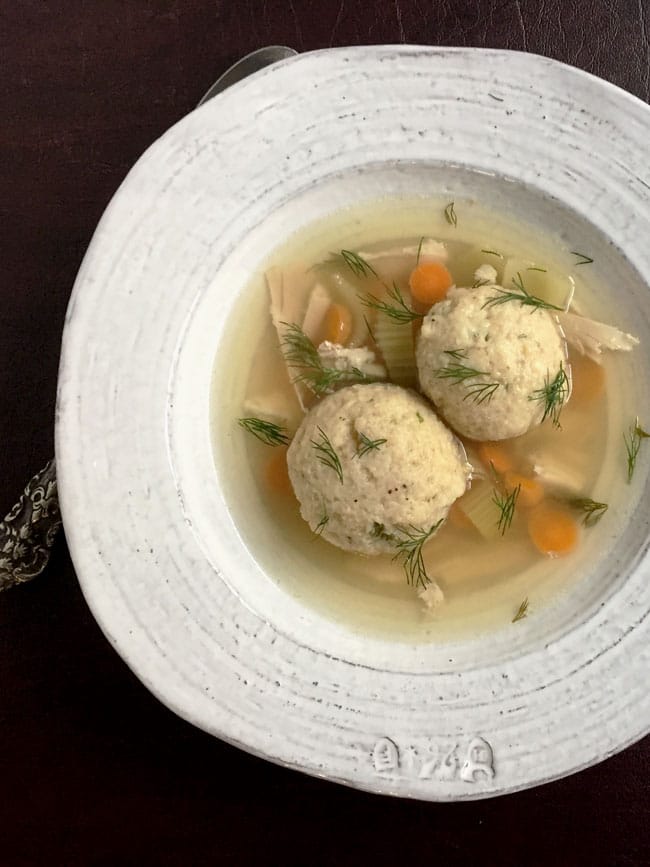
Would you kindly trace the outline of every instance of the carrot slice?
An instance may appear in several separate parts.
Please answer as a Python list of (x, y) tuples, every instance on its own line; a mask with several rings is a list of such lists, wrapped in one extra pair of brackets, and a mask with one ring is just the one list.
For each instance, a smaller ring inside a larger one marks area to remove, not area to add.
[(270, 490), (279, 494), (293, 494), (293, 489), (288, 472), (287, 457), (287, 447), (276, 447), (273, 451), (265, 467), (265, 481)]
[(332, 303), (328, 309), (324, 319), (323, 328), (323, 340), (329, 341), (333, 343), (344, 345), (349, 338), (352, 330), (352, 316), (349, 308), (344, 305), (336, 303)]
[(505, 472), (504, 481), (505, 487), (509, 493), (519, 486), (519, 493), (517, 499), (517, 504), (524, 507), (533, 507), (538, 505), (544, 498), (544, 489), (542, 485), (538, 480), (511, 471)]
[(542, 502), (528, 513), (528, 529), (529, 535), (534, 545), (541, 553), (551, 557), (556, 557), (568, 554), (576, 547), (579, 539), (579, 527), (572, 515), (565, 509), (557, 505), (546, 502)]
[(603, 394), (605, 386), (605, 371), (604, 367), (586, 356), (580, 356), (576, 354), (571, 360), (572, 388), (571, 401), (577, 403), (589, 403), (596, 400)]
[(493, 467), (496, 472), (502, 474), (512, 470), (513, 468), (513, 459), (507, 448), (501, 444), (489, 441), (485, 441), (478, 444), (477, 451), (479, 458), (487, 469)]
[(450, 272), (444, 265), (438, 262), (426, 262), (417, 266), (411, 273), (409, 279), (409, 285), (413, 299), (421, 303), (431, 305), (444, 299), (453, 282)]

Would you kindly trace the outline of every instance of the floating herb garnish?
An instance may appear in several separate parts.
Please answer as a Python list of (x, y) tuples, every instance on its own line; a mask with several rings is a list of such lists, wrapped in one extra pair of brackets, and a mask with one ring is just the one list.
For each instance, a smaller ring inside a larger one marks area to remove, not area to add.
[(517, 485), (509, 494), (503, 495), (496, 491), (494, 492), (493, 501), (498, 507), (500, 514), (497, 526), (502, 536), (511, 526), (515, 511), (516, 503), (521, 489), (521, 485)]
[(334, 471), (338, 477), (340, 482), (343, 483), (343, 472), (341, 462), (331, 442), (323, 429), (319, 426), (317, 429), (320, 436), (320, 440), (311, 440), (311, 443), (316, 451), (317, 458), (321, 463)]
[(356, 367), (346, 370), (341, 370), (324, 365), (316, 347), (298, 325), (282, 322), (286, 329), (282, 342), (282, 351), (287, 362), (300, 371), (293, 382), (303, 382), (318, 395), (322, 395), (331, 389), (333, 385), (342, 381), (347, 383), (369, 381), (369, 377)]
[(529, 604), (527, 596), (522, 602), (512, 620), (513, 624), (514, 623), (523, 619), (527, 616)]
[(277, 424), (253, 417), (238, 418), (238, 424), (243, 428), (264, 443), (273, 446), (289, 444), (289, 437), (285, 428)]
[(478, 404), (491, 400), (501, 383), (490, 382), (470, 381), (488, 375), (487, 373), (470, 367), (462, 363), (466, 356), (466, 351), (459, 349), (445, 350), (444, 353), (450, 356), (453, 360), (444, 367), (437, 369), (436, 374), (437, 378), (453, 379), (453, 384), (463, 384), (467, 390), (466, 399), (470, 398)]
[(408, 584), (417, 587), (425, 588), (430, 582), (423, 559), (422, 550), (424, 545), (436, 531), (442, 523), (443, 518), (426, 530), (412, 526), (408, 529), (399, 528), (399, 532), (405, 537), (395, 542), (396, 553), (392, 559), (401, 561), (405, 571)]
[(595, 525), (602, 517), (608, 509), (608, 504), (597, 502), (590, 498), (576, 498), (568, 500), (568, 504), (573, 508), (583, 512), (583, 524), (588, 527)]
[(321, 535), (325, 527), (329, 521), (329, 517), (325, 511), (324, 511), (322, 516), (319, 522), (314, 531), (315, 535)]
[(370, 263), (353, 251), (347, 250), (340, 250), (340, 256), (356, 277), (378, 276), (377, 273)]
[(422, 319), (424, 314), (418, 313), (410, 308), (406, 303), (398, 286), (394, 282), (392, 289), (388, 289), (388, 295), (394, 304), (382, 300), (371, 294), (364, 296), (358, 296), (362, 304), (367, 307), (378, 311), (398, 322), (403, 324), (411, 322), (418, 319)]
[(457, 216), (455, 210), (454, 203), (452, 200), (445, 208), (444, 213), (446, 221), (451, 225), (455, 227), (457, 226)]
[(488, 249), (482, 249), (481, 252), (486, 254), (495, 256), (501, 259), (505, 258), (502, 254), (496, 251)]
[(362, 457), (370, 451), (379, 449), (381, 445), (385, 444), (388, 441), (384, 438), (372, 440), (362, 433), (359, 434), (360, 443), (357, 450), (357, 457)]
[(624, 434), (624, 439), (627, 455), (627, 479), (629, 483), (632, 480), (642, 439), (650, 438), (650, 434), (640, 427), (638, 417), (636, 417), (635, 422), (631, 425), (627, 434)]
[(571, 251), (571, 255), (579, 257), (579, 261), (576, 261), (575, 266), (580, 265), (589, 264), (593, 263), (594, 259), (582, 253), (575, 251)]
[(547, 376), (545, 384), (542, 388), (535, 391), (529, 396), (529, 400), (543, 401), (544, 405), (544, 410), (542, 418), (543, 423), (549, 416), (554, 426), (560, 429), (559, 417), (564, 404), (569, 396), (569, 381), (562, 364), (560, 364), (560, 369), (552, 381)]
[(553, 304), (529, 293), (525, 287), (519, 271), (516, 276), (511, 279), (516, 291), (511, 291), (499, 287), (495, 287), (499, 294), (490, 298), (483, 304), (483, 308), (491, 306), (495, 306), (512, 301), (518, 302), (523, 306), (531, 306), (531, 313), (535, 309), (550, 309), (564, 312), (564, 308)]
[(416, 258), (416, 266), (419, 265), (421, 253), (422, 246), (425, 239), (425, 238), (426, 237), (422, 236), (419, 241)]

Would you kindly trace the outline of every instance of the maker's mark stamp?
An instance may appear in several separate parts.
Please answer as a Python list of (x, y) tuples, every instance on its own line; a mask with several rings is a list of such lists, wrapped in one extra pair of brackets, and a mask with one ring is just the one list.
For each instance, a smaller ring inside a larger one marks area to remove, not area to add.
[(491, 781), (495, 776), (494, 752), (489, 742), (481, 736), (475, 736), (469, 743), (462, 755), (462, 765), (459, 753), (460, 744), (456, 743), (450, 744), (443, 748), (433, 747), (421, 748), (411, 745), (400, 747), (397, 742), (388, 737), (382, 737), (375, 743), (372, 753), (372, 761), (375, 771), (379, 774), (427, 780), (451, 781), (458, 780), (468, 783)]

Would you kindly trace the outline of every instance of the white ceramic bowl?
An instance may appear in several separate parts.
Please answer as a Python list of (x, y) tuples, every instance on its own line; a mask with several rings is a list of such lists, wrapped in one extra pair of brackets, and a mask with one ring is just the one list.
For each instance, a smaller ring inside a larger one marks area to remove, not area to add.
[[(149, 689), (178, 714), (224, 740), (279, 763), (365, 789), (433, 800), (462, 800), (504, 793), (556, 778), (600, 760), (645, 735), (649, 727), (650, 591), (646, 463), (637, 472), (623, 531), (602, 540), (599, 563), (559, 602), (485, 640), (419, 645), (364, 638), (311, 610), (270, 580), (248, 547), (232, 515), (247, 504), (226, 502), (210, 449), (209, 398), (213, 362), (230, 310), (253, 270), (291, 229), (358, 199), (427, 191), (459, 198), (484, 190), (496, 202), (574, 240), (577, 249), (597, 249), (599, 275), (620, 287), (619, 323), (643, 338), (629, 368), (640, 383), (648, 379), (650, 332), (648, 290), (640, 275), (650, 273), (649, 108), (633, 97), (584, 73), (539, 57), (511, 52), (398, 46), (338, 49), (299, 56), (256, 74), (185, 118), (150, 148), (129, 174), (101, 220), (75, 285), (66, 320), (57, 411), (57, 467), (67, 539), (85, 596), (105, 635)], [(647, 397), (639, 390), (638, 413), (650, 413)]]

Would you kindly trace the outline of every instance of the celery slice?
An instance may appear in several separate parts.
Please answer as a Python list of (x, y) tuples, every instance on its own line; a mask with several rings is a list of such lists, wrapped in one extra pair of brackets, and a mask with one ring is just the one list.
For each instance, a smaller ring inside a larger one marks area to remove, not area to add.
[(494, 487), (487, 481), (475, 480), (470, 490), (457, 501), (458, 506), (479, 532), (486, 539), (493, 539), (500, 535), (499, 524), (500, 511), (494, 500)]
[(526, 259), (511, 257), (505, 263), (502, 286), (509, 290), (518, 285), (523, 285), (527, 293), (566, 310), (571, 303), (575, 289), (575, 283), (572, 277), (566, 274), (547, 268), (543, 265)]
[(382, 313), (378, 313), (372, 329), (375, 341), (383, 358), (390, 379), (393, 383), (406, 387), (417, 387), (417, 371), (412, 323), (397, 323)]

